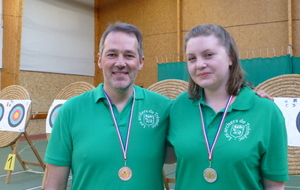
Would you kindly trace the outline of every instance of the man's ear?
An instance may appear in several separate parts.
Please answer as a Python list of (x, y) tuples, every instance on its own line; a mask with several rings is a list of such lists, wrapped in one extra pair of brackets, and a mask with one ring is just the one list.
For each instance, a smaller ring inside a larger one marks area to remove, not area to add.
[(140, 59), (140, 63), (138, 69), (139, 70), (141, 70), (143, 68), (144, 62), (144, 56)]
[(101, 63), (102, 59), (101, 61), (101, 56), (99, 52), (98, 54), (98, 66), (101, 70), (102, 68), (102, 61)]

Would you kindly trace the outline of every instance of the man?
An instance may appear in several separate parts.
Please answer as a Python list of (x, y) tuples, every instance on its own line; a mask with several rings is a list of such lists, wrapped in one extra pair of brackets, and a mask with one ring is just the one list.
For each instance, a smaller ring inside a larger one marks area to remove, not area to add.
[(108, 27), (101, 38), (98, 65), (103, 70), (104, 82), (95, 89), (70, 99), (62, 106), (55, 121), (45, 157), (47, 163), (47, 176), (45, 184), (45, 190), (54, 190), (66, 189), (69, 171), (72, 170), (72, 189), (81, 190), (153, 190), (163, 190), (162, 170), (165, 156), (165, 141), (169, 116), (169, 109), (172, 101), (163, 96), (134, 85), (138, 71), (142, 69), (144, 62), (141, 33), (135, 26), (124, 23), (116, 23)]

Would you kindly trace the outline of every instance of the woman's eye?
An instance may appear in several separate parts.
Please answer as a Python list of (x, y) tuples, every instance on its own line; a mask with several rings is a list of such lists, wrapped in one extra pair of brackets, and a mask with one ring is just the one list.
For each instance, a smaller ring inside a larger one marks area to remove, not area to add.
[(187, 61), (191, 61), (195, 60), (195, 57), (191, 57), (187, 59), (189, 60)]
[(206, 57), (210, 57), (214, 55), (212, 53), (208, 53), (207, 55), (206, 53)]

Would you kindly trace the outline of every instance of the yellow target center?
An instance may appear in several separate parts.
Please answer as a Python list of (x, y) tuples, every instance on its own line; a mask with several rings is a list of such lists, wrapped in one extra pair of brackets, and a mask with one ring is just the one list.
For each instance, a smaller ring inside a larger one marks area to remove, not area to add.
[(19, 113), (17, 111), (15, 114), (14, 112), (14, 117), (15, 119), (19, 117)]

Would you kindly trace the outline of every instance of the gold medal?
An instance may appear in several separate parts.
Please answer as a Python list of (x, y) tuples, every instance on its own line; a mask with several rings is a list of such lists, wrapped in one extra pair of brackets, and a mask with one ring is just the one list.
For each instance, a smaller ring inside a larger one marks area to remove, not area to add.
[(125, 166), (121, 168), (118, 173), (119, 178), (124, 181), (129, 181), (127, 180), (131, 179), (132, 175), (132, 172), (130, 168)]
[(207, 182), (212, 183), (216, 181), (217, 179), (217, 172), (212, 168), (208, 168), (204, 170), (203, 174), (204, 178)]

